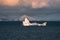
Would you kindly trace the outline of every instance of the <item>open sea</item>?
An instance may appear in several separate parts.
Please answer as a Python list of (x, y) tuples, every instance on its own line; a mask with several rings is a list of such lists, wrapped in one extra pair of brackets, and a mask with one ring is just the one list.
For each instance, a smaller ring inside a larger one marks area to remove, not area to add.
[[(47, 26), (44, 27), (40, 26), (27, 26), (29, 27), (23, 26), (21, 21), (14, 21), (16, 22), (12, 21), (1, 21), (0, 24), (0, 40), (60, 40), (60, 21), (47, 21)], [(38, 23), (43, 23), (43, 21), (34, 21)]]

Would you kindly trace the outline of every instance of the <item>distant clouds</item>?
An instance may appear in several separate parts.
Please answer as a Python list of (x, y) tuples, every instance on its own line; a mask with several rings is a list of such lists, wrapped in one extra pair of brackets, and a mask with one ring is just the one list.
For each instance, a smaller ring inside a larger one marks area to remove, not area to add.
[(60, 7), (59, 4), (60, 6), (60, 0), (0, 0), (0, 5), (11, 6), (17, 6), (15, 5), (24, 6), (29, 6), (33, 8), (37, 8), (50, 7)]
[[(6, 20), (7, 18), (8, 20), (12, 20), (16, 18), (19, 18), (21, 15), (29, 15), (40, 20), (60, 20), (59, 16), (60, 17), (60, 14), (59, 13), (60, 13), (59, 9), (60, 10), (60, 0), (0, 0), (0, 14), (1, 16), (0, 16), (0, 19), (3, 19)], [(47, 8), (47, 7), (50, 7), (50, 8), (57, 8), (57, 9), (49, 9), (49, 8)], [(42, 9), (38, 9), (38, 8), (42, 8)], [(1, 6), (2, 4), (3, 6)], [(35, 10), (34, 8), (36, 8)], [(7, 6), (7, 7), (6, 7)], [(11, 6), (11, 7), (10, 6)], [(46, 7), (46, 8), (45, 8)], [(33, 14), (33, 15), (32, 15)]]
[(19, 1), (20, 0), (0, 0), (0, 5), (11, 6), (13, 6), (18, 5)]
[(32, 3), (32, 7), (35, 8), (40, 8), (48, 6), (47, 5), (47, 0), (33, 0)]
[(31, 5), (32, 1), (33, 0), (23, 0), (22, 3), (26, 5)]
[(60, 0), (33, 0), (32, 3), (32, 8), (41, 8), (46, 7), (55, 8), (59, 8), (60, 6)]
[(22, 0), (22, 5), (25, 6), (29, 6), (33, 8), (40, 8), (48, 6), (47, 5), (47, 0)]
[(60, 0), (48, 0), (48, 3), (49, 7), (50, 7), (57, 8), (55, 7), (59, 8), (60, 6)]

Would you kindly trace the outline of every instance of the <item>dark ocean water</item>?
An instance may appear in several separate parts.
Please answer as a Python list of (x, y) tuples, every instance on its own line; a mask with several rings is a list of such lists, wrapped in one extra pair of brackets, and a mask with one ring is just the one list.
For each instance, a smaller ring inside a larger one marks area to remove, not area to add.
[[(0, 40), (60, 40), (60, 21), (49, 21), (47, 22), (47, 26), (45, 27), (40, 27), (42, 26), (38, 27), (40, 26), (34, 26), (24, 27), (22, 24), (22, 22), (15, 22), (11, 21), (13, 22), (0, 22)], [(44, 23), (42, 22), (37, 22), (40, 23)]]

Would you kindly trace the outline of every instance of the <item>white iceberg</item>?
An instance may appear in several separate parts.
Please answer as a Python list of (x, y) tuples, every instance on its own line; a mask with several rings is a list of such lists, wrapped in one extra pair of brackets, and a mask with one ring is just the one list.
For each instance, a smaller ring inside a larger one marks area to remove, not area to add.
[(26, 17), (23, 22), (23, 26), (46, 26), (47, 22), (41, 23), (43, 24), (35, 23), (30, 23), (28, 19)]

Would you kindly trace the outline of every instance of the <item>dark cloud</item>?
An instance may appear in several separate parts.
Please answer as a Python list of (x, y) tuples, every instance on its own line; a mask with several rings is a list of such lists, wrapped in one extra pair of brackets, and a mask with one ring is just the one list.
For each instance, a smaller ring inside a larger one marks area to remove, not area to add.
[(15, 6), (1, 6), (0, 4), (0, 19), (9, 20), (13, 20), (18, 18), (23, 15), (26, 15), (31, 16), (40, 20), (45, 21), (43, 20), (50, 21), (59, 21), (60, 20), (59, 16), (60, 18), (60, 11), (58, 10), (60, 10), (59, 6), (60, 8), (59, 4), (60, 6), (60, 1), (58, 0), (49, 0), (47, 6), (48, 4), (48, 7), (38, 8), (40, 7), (35, 8), (31, 8), (31, 5), (28, 6), (28, 4), (24, 6), (25, 5), (19, 6), (21, 5)]

